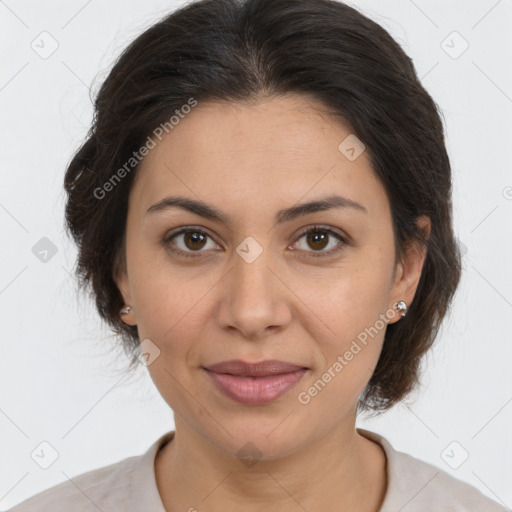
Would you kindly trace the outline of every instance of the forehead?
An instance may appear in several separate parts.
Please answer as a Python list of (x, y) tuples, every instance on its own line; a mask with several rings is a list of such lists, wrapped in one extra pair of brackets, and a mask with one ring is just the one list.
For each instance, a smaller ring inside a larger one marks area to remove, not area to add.
[(220, 205), (242, 206), (255, 212), (263, 206), (279, 208), (330, 194), (337, 193), (363, 204), (374, 215), (382, 215), (388, 208), (385, 191), (373, 172), (368, 154), (362, 149), (350, 128), (337, 117), (327, 115), (322, 105), (309, 98), (296, 95), (288, 95), (277, 98), (251, 103), (207, 102), (196, 106), (158, 140), (142, 162), (132, 189), (131, 205), (138, 209), (145, 209), (167, 195), (183, 195), (193, 198), (208, 198), (208, 202)]

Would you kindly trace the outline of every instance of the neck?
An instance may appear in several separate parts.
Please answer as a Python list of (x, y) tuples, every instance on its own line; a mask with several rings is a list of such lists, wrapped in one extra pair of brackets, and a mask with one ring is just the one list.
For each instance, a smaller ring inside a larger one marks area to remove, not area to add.
[(341, 424), (321, 440), (283, 458), (242, 463), (239, 458), (221, 450), (209, 440), (202, 437), (192, 430), (176, 416), (175, 437), (158, 452), (155, 462), (155, 470), (158, 489), (167, 512), (190, 511), (213, 512), (229, 510), (239, 507), (246, 512), (260, 510), (264, 505), (267, 512), (284, 512), (302, 510), (337, 510), (364, 512), (378, 512), (386, 491), (386, 459), (382, 449), (378, 444), (365, 438), (356, 432), (354, 424), (346, 425)]

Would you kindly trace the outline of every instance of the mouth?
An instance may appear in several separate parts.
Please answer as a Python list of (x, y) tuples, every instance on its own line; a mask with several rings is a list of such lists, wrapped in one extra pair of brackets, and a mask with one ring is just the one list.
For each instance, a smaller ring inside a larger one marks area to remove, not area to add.
[(277, 360), (268, 360), (258, 363), (250, 363), (239, 360), (230, 360), (203, 368), (218, 389), (226, 396), (238, 402), (248, 404), (262, 404), (271, 402), (283, 395), (299, 382), (309, 368)]

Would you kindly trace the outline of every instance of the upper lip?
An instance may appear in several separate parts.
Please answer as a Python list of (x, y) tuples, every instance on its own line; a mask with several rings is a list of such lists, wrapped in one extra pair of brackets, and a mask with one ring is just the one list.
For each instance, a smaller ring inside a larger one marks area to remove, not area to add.
[(289, 373), (305, 368), (306, 367), (278, 360), (267, 360), (256, 363), (251, 363), (240, 360), (230, 360), (204, 367), (208, 370), (217, 373), (222, 373), (243, 376), (264, 377), (262, 376), (275, 375)]

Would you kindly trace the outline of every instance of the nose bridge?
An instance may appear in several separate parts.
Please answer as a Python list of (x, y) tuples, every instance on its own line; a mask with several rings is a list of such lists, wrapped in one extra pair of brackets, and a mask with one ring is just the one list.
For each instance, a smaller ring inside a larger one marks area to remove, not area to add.
[(283, 303), (282, 284), (271, 269), (273, 260), (272, 253), (267, 242), (262, 238), (258, 241), (255, 237), (249, 236), (236, 247), (236, 252), (233, 256), (233, 270), (228, 274), (229, 284), (226, 288), (222, 298), (221, 311), (219, 319), (225, 327), (229, 325), (238, 329), (247, 337), (252, 337), (262, 332), (268, 327), (282, 326), (288, 319), (287, 308)]
[(248, 237), (238, 245), (234, 259), (234, 267), (233, 271), (234, 279), (234, 288), (238, 290), (243, 296), (254, 294), (264, 294), (266, 299), (272, 298), (270, 281), (273, 276), (269, 269), (271, 262), (271, 252), (267, 243), (265, 246), (253, 237)]

